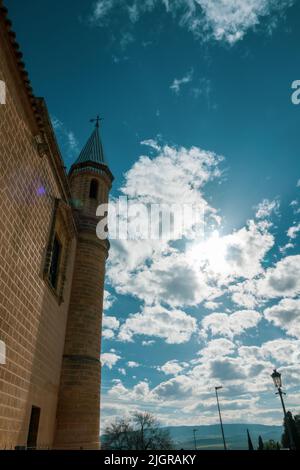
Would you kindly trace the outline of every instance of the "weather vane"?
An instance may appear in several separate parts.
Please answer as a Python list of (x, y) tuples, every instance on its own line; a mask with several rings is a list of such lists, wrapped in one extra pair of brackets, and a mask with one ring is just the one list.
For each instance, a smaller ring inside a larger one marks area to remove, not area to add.
[(94, 123), (95, 121), (96, 125), (95, 123), (96, 128), (99, 128), (100, 121), (101, 121), (104, 119), (99, 117), (101, 116), (97, 115), (97, 117), (93, 119), (90, 120), (90, 122)]

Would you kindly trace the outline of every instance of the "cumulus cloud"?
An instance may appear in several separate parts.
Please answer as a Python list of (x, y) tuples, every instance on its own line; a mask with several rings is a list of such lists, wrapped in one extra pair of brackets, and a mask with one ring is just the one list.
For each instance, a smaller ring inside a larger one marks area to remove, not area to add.
[(288, 229), (287, 234), (290, 239), (295, 239), (300, 231), (300, 223), (297, 223), (299, 224), (293, 226)]
[(147, 303), (159, 303), (164, 302), (173, 307), (189, 305), (196, 305), (205, 299), (213, 297), (219, 293), (218, 289), (208, 284), (205, 273), (193, 265), (193, 260), (188, 260), (185, 253), (174, 252), (168, 255), (153, 256), (152, 261), (144, 264), (136, 271), (123, 272), (118, 278), (119, 266), (110, 268), (109, 273), (111, 277), (111, 282), (114, 282), (116, 288), (120, 293), (133, 295)]
[[(208, 205), (206, 201), (204, 202), (199, 191), (208, 182), (222, 175), (218, 165), (224, 158), (212, 152), (195, 147), (188, 148), (182, 147), (173, 147), (166, 145), (160, 146), (159, 143), (151, 140), (151, 146), (153, 147), (155, 143), (158, 154), (154, 159), (147, 156), (141, 156), (129, 171), (125, 174), (125, 183), (121, 189), (124, 194), (140, 202), (161, 203), (163, 202), (171, 204), (175, 202), (195, 203)], [(145, 141), (144, 144), (149, 143), (149, 141)]]
[[(168, 235), (161, 240), (113, 240), (111, 254), (108, 266), (108, 276), (111, 284), (119, 294), (131, 294), (148, 304), (164, 302), (173, 307), (179, 307), (197, 305), (203, 301), (214, 302), (222, 294), (222, 290), (234, 280), (240, 278), (251, 279), (263, 272), (262, 262), (266, 254), (274, 246), (274, 238), (263, 221), (249, 221), (246, 226), (230, 234), (221, 236), (216, 232), (202, 240), (203, 228), (192, 219), (188, 219), (188, 230), (199, 234), (200, 241), (195, 241), (188, 244), (185, 250), (172, 247)], [(219, 165), (223, 157), (194, 147), (190, 149), (162, 146), (157, 141), (149, 140), (144, 142), (159, 154), (154, 157), (142, 156), (125, 175), (125, 181), (121, 191), (131, 202), (147, 204), (163, 204), (186, 203), (203, 208), (206, 222), (205, 228), (207, 232), (220, 224), (221, 220), (216, 209), (209, 205), (203, 193), (206, 183), (221, 176)], [(234, 295), (236, 300), (242, 295), (235, 291)], [(254, 303), (250, 301), (246, 308), (252, 308)]]
[(102, 332), (102, 337), (105, 339), (109, 340), (114, 338), (115, 336), (115, 334), (113, 330), (108, 329), (104, 329)]
[(285, 297), (294, 297), (300, 294), (300, 255), (293, 256), (288, 256), (279, 261), (275, 266), (267, 269), (263, 278), (257, 281), (256, 287), (258, 295), (268, 298)]
[(209, 275), (217, 275), (220, 283), (227, 283), (234, 278), (243, 278), (250, 279), (256, 276), (263, 271), (262, 262), (267, 252), (271, 249), (274, 244), (274, 237), (262, 226), (250, 220), (247, 225), (239, 230), (227, 235), (221, 236), (218, 233), (209, 238), (202, 243), (191, 246), (191, 252), (187, 255), (193, 258), (199, 263), (206, 262), (205, 272)]
[(114, 338), (115, 334), (115, 329), (116, 331), (119, 327), (120, 323), (118, 319), (116, 318), (117, 317), (104, 315), (102, 323), (103, 329), (102, 336), (107, 339), (111, 339)]
[(151, 395), (149, 385), (147, 381), (141, 381), (137, 384), (130, 390), (126, 388), (120, 380), (118, 380), (109, 391), (109, 396), (121, 401), (139, 402), (143, 402), (144, 400), (151, 401)]
[(177, 375), (181, 372), (182, 372), (184, 368), (177, 360), (167, 361), (164, 365), (158, 367), (158, 371), (159, 370), (163, 372), (167, 375)]
[(129, 361), (127, 364), (129, 368), (136, 368), (140, 366), (140, 364), (134, 361)]
[(294, 248), (294, 244), (292, 243), (288, 243), (283, 246), (280, 246), (279, 249), (280, 253), (281, 253), (285, 254), (288, 250)]
[(103, 322), (102, 324), (104, 328), (108, 328), (114, 330), (114, 329), (118, 329), (120, 324), (119, 320), (115, 317), (113, 316), (109, 316), (105, 315), (103, 318)]
[[(202, 34), (202, 28), (207, 29), (216, 40), (223, 40), (231, 44), (243, 38), (247, 31), (256, 27), (260, 22), (263, 17), (269, 16), (275, 12), (279, 12), (283, 9), (291, 5), (292, 1), (252, 0), (228, 0), (224, 2), (223, 0), (195, 0), (191, 6), (189, 14), (190, 18), (186, 20), (189, 28), (197, 34)], [(197, 7), (200, 7), (204, 15), (204, 23), (199, 19)], [(191, 18), (194, 20), (191, 25)]]
[[(194, 266), (194, 260), (188, 258), (181, 250), (177, 250), (170, 245), (171, 240), (168, 231), (163, 231), (164, 239), (130, 240), (113, 240), (111, 254), (107, 270), (110, 283), (118, 293), (133, 295), (147, 303), (157, 303), (166, 302), (172, 306), (191, 305), (196, 304), (202, 299), (208, 299), (215, 294), (215, 290), (206, 283), (204, 273)], [(186, 204), (190, 207), (200, 208), (204, 212), (208, 224), (219, 224), (220, 220), (215, 209), (208, 204), (203, 194), (203, 187), (210, 181), (221, 176), (218, 166), (223, 158), (213, 153), (194, 147), (190, 149), (161, 146), (155, 141), (150, 140), (145, 142), (159, 154), (155, 157), (142, 156), (125, 175), (125, 181), (121, 190), (122, 194), (128, 197), (129, 203), (158, 204), (173, 205), (174, 203), (179, 205)], [(185, 230), (182, 234), (187, 236), (191, 231), (196, 234), (203, 230), (203, 225), (199, 226), (199, 221), (189, 216), (185, 221)]]
[[(119, 405), (124, 403), (123, 413), (134, 403), (135, 407), (152, 410), (155, 406), (156, 413), (167, 424), (174, 422), (178, 425), (187, 423), (194, 424), (194, 416), (201, 414), (202, 419), (207, 425), (215, 422), (215, 406), (214, 386), (223, 382), (222, 397), (224, 415), (229, 422), (236, 422), (236, 410), (239, 410), (239, 417), (246, 421), (272, 424), (280, 417), (273, 413), (278, 409), (276, 398), (272, 391), (270, 376), (273, 367), (278, 367), (284, 376), (285, 383), (289, 388), (297, 386), (300, 377), (299, 366), (299, 341), (290, 339), (279, 339), (266, 342), (259, 346), (247, 346), (239, 345), (228, 339), (218, 338), (210, 341), (199, 351), (198, 358), (185, 365), (175, 360), (169, 361), (163, 365), (166, 375), (176, 375), (151, 387), (148, 381), (142, 380), (131, 388), (125, 386), (118, 379), (108, 393), (107, 401), (111, 400)], [(185, 370), (175, 370), (177, 364), (183, 366)], [(296, 410), (298, 402), (294, 400), (292, 410)], [(177, 416), (176, 410), (180, 410), (180, 416)]]
[(278, 304), (268, 308), (264, 310), (264, 315), (267, 320), (273, 323), (281, 328), (287, 332), (291, 336), (295, 337), (300, 338), (300, 299), (282, 299)]
[(208, 301), (204, 303), (205, 308), (209, 310), (215, 310), (219, 307), (219, 303), (217, 302), (212, 301)]
[[(161, 339), (170, 345), (188, 343), (193, 336), (201, 345), (199, 353), (187, 364), (171, 358), (159, 367), (151, 365), (153, 374), (160, 379), (151, 383), (142, 378), (134, 387), (127, 387), (120, 381), (116, 381), (107, 395), (109, 400), (124, 404), (123, 411), (133, 404), (144, 409), (155, 407), (156, 414), (166, 417), (164, 409), (180, 409), (181, 418), (172, 418), (188, 422), (193, 415), (197, 403), (197, 410), (206, 421), (211, 420), (210, 406), (215, 405), (214, 386), (223, 382), (224, 408), (228, 420), (236, 420), (236, 410), (240, 408), (246, 418), (250, 416), (266, 422), (271, 417), (264, 414), (266, 409), (258, 400), (270, 400), (270, 373), (273, 367), (281, 367), (291, 387), (299, 381), (300, 375), (296, 368), (299, 358), (299, 337), (299, 307), (297, 297), (300, 292), (300, 256), (284, 257), (272, 265), (270, 259), (266, 264), (267, 255), (275, 244), (270, 217), (279, 207), (266, 201), (257, 209), (256, 218), (232, 233), (222, 234), (219, 214), (207, 201), (205, 194), (206, 183), (222, 176), (219, 167), (221, 157), (198, 148), (188, 149), (161, 145), (156, 139), (143, 142), (150, 147), (152, 156), (142, 156), (125, 176), (121, 192), (134, 202), (153, 203), (166, 203), (186, 201), (201, 204), (216, 226), (209, 230), (204, 239), (186, 240), (181, 244), (172, 244), (170, 239), (158, 240), (113, 240), (108, 269), (110, 283), (117, 293), (135, 296), (142, 305), (121, 324), (116, 317), (104, 316), (104, 332), (123, 342), (139, 341), (146, 347)], [(265, 324), (265, 319), (281, 328), (291, 338), (279, 338), (260, 344), (261, 336), (256, 336), (255, 345), (242, 344), (246, 330)], [(103, 363), (112, 368), (122, 357), (112, 350), (102, 356)], [(198, 306), (202, 301), (205, 309), (198, 308), (200, 315), (200, 329), (196, 319), (183, 308)], [(231, 313), (223, 298), (229, 295), (242, 307)], [(138, 362), (128, 361), (127, 368), (138, 367)], [(158, 371), (167, 375), (162, 382)], [(127, 372), (119, 367), (119, 374)], [(259, 312), (262, 307), (264, 320)]]
[(101, 356), (101, 363), (106, 366), (110, 369), (112, 369), (115, 364), (121, 359), (121, 357), (113, 352), (108, 352), (110, 353), (103, 353)]
[(188, 341), (196, 330), (197, 326), (195, 318), (180, 310), (169, 310), (159, 305), (154, 306), (145, 306), (141, 312), (131, 315), (121, 326), (119, 333), (119, 339), (122, 341), (132, 341), (133, 336), (138, 335), (153, 336), (165, 339), (166, 343), (171, 344), (180, 344)]
[(257, 207), (256, 218), (260, 219), (264, 219), (268, 218), (274, 213), (278, 214), (278, 212), (280, 205), (279, 201), (276, 199), (271, 201), (267, 199), (264, 199)]
[(287, 256), (283, 258), (274, 265), (264, 270), (257, 278), (238, 283), (230, 287), (231, 292), (233, 293), (232, 298), (235, 303), (248, 307), (253, 307), (256, 305), (265, 303), (271, 299), (290, 297), (292, 298), (297, 297), (300, 293), (300, 255), (293, 256)]
[(263, 344), (259, 349), (263, 357), (267, 358), (271, 357), (276, 367), (281, 365), (292, 364), (300, 364), (300, 340), (294, 340), (286, 338), (281, 338), (275, 340), (269, 341)]
[(231, 339), (243, 333), (248, 329), (256, 327), (261, 319), (262, 316), (259, 312), (251, 310), (241, 310), (233, 313), (229, 315), (225, 313), (214, 313), (207, 316), (203, 319), (201, 324), (205, 332), (210, 332), (212, 336), (221, 336), (231, 338)]
[(109, 292), (110, 291), (104, 290), (104, 295), (103, 306), (104, 310), (109, 310), (112, 306), (115, 301), (115, 297)]
[(229, 44), (233, 44), (242, 39), (248, 31), (256, 29), (264, 19), (265, 28), (269, 33), (277, 24), (277, 22), (283, 12), (294, 3), (294, 0), (185, 0), (135, 0), (131, 1), (109, 0), (99, 0), (94, 4), (91, 16), (92, 23), (103, 25), (104, 20), (108, 18), (110, 14), (124, 12), (128, 15), (128, 23), (134, 24), (139, 20), (141, 16), (154, 10), (155, 7), (163, 5), (166, 11), (175, 18), (180, 26), (185, 28), (194, 34), (196, 38), (204, 40), (213, 39), (217, 41), (223, 41)]
[(200, 350), (198, 354), (202, 359), (204, 361), (208, 359), (212, 359), (218, 357), (223, 357), (231, 354), (235, 352), (236, 348), (234, 343), (228, 339), (222, 338), (214, 339), (210, 341)]

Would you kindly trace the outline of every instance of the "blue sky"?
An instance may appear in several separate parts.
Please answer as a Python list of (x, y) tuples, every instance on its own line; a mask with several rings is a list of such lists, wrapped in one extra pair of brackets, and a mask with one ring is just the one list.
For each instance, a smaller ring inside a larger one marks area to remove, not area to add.
[(218, 233), (201, 243), (180, 244), (174, 248), (171, 242), (113, 242), (107, 273), (107, 293), (104, 326), (102, 392), (103, 423), (136, 408), (151, 410), (166, 424), (211, 424), (217, 421), (213, 386), (223, 383), (222, 400), (225, 422), (279, 423), (283, 417), (270, 378), (273, 365), (282, 371), (287, 390), (287, 406), (294, 412), (299, 412), (300, 276), (299, 236), (300, 190), (299, 146), (300, 107), (291, 102), (291, 83), (299, 78), (300, 6), (298, 1), (242, 0), (130, 0), (70, 1), (6, 0), (36, 95), (46, 98), (66, 165), (71, 165), (92, 130), (89, 119), (99, 113), (103, 117), (102, 136), (107, 159), (115, 178), (112, 196), (128, 195), (132, 201), (181, 202), (183, 193), (191, 200), (206, 203), (215, 217)]

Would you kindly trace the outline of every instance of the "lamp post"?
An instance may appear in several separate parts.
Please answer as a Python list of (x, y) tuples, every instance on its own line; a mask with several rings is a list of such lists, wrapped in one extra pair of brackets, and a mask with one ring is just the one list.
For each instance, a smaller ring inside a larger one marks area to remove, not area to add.
[(196, 437), (196, 433), (198, 430), (197, 429), (193, 429), (194, 442), (194, 446), (195, 450), (197, 450)]
[(275, 386), (278, 391), (277, 393), (276, 391), (276, 395), (279, 395), (281, 402), (283, 410), (284, 416), (284, 421), (285, 421), (289, 436), (291, 450), (295, 448), (292, 433), (290, 427), (289, 418), (288, 418), (283, 397), (283, 395), (286, 395), (286, 393), (282, 391), (282, 384), (281, 373), (274, 369), (272, 374), (271, 375), (272, 378)]
[(222, 434), (223, 442), (224, 446), (224, 450), (228, 450), (227, 449), (225, 438), (224, 432), (222, 419), (221, 414), (219, 401), (218, 394), (218, 390), (224, 388), (221, 386), (217, 386), (219, 387), (215, 387), (216, 398), (217, 402), (218, 409), (220, 422)]

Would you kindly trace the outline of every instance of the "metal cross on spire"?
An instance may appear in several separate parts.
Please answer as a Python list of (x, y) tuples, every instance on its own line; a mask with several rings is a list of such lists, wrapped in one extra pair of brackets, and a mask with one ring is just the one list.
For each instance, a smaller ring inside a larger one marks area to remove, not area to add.
[(99, 117), (101, 116), (97, 115), (97, 117), (93, 119), (90, 120), (90, 122), (95, 123), (93, 122), (97, 123), (95, 125), (96, 128), (99, 128), (100, 122), (101, 121), (104, 119)]

